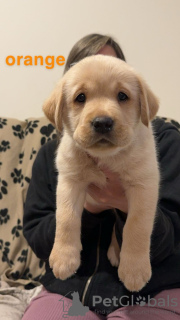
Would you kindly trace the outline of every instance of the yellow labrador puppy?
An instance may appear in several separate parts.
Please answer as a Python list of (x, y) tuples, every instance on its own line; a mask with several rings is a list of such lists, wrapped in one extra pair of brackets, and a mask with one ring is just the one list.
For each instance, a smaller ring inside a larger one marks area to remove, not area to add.
[[(157, 162), (155, 145), (150, 122), (156, 114), (158, 109), (158, 101), (144, 81), (132, 68), (119, 59), (107, 56), (95, 55), (84, 59), (72, 67), (63, 77), (48, 100), (44, 104), (43, 109), (46, 115), (59, 131), (63, 130), (63, 137), (57, 151), (56, 164), (59, 173), (57, 188), (56, 232), (54, 245), (50, 257), (50, 264), (56, 277), (64, 280), (74, 274), (80, 265), (80, 254), (82, 247), (80, 238), (81, 228), (81, 216), (86, 196), (87, 187), (91, 182), (101, 187), (107, 183), (104, 173), (100, 169), (103, 164), (119, 175), (128, 200), (128, 211), (127, 220), (123, 232), (123, 241), (119, 258), (117, 255), (117, 242), (114, 233), (112, 237), (112, 241), (108, 251), (108, 257), (113, 265), (119, 265), (118, 270), (119, 277), (129, 291), (139, 291), (148, 281), (151, 277), (150, 252), (150, 240), (157, 206), (159, 183), (159, 174)], [(88, 195), (88, 201), (92, 201)]]

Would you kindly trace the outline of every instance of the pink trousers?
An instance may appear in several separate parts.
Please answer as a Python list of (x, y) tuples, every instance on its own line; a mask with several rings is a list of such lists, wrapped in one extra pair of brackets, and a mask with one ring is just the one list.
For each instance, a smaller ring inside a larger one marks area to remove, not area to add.
[[(37, 297), (32, 300), (30, 304), (27, 308), (22, 319), (23, 320), (61, 320), (65, 319), (80, 320), (86, 319), (87, 320), (96, 320), (100, 319), (115, 320), (117, 319), (128, 320), (180, 320), (180, 289), (176, 289), (166, 290), (161, 292), (152, 299), (150, 299), (146, 305), (143, 301), (143, 297), (139, 297), (139, 304), (132, 306), (126, 306), (119, 309), (111, 313), (106, 317), (93, 312), (88, 310), (88, 308), (83, 306), (80, 301), (78, 301), (77, 297), (73, 296), (73, 301), (58, 294), (51, 293), (43, 289), (41, 293)], [(76, 299), (76, 307), (78, 304), (78, 311), (80, 314), (77, 313), (77, 308), (73, 308), (73, 302), (75, 306), (75, 299)]]

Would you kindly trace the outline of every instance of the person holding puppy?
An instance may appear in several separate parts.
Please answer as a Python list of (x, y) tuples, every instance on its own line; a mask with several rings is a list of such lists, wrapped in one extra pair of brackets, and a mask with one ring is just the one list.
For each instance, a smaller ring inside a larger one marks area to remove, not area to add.
[[(95, 185), (89, 185), (87, 192), (99, 205), (92, 205), (86, 201), (82, 217), (81, 242), (82, 240), (81, 265), (75, 275), (63, 281), (55, 278), (49, 264), (49, 257), (53, 246), (55, 235), (55, 223), (57, 174), (54, 162), (57, 146), (57, 140), (49, 142), (41, 148), (34, 163), (31, 182), (29, 188), (26, 201), (24, 219), (24, 234), (29, 244), (38, 257), (46, 261), (46, 274), (40, 279), (44, 289), (29, 305), (22, 320), (39, 319), (61, 319), (65, 313), (62, 302), (72, 306), (72, 293), (77, 292), (76, 299), (78, 295), (82, 305), (87, 306), (84, 319), (126, 319), (131, 320), (152, 319), (178, 319), (180, 315), (180, 221), (180, 199), (179, 195), (180, 181), (180, 134), (177, 128), (170, 123), (166, 123), (163, 119), (158, 118), (153, 121), (154, 131), (157, 147), (161, 181), (159, 199), (154, 227), (151, 239), (151, 252), (152, 278), (140, 292), (129, 292), (119, 280), (116, 267), (112, 267), (107, 257), (107, 251), (110, 243), (113, 226), (115, 223), (116, 237), (120, 248), (122, 241), (122, 234), (128, 213), (128, 203), (121, 182), (115, 173), (111, 172), (109, 168), (102, 168), (107, 180), (106, 186), (101, 189)], [(124, 55), (118, 44), (110, 37), (97, 34), (91, 34), (78, 41), (71, 50), (65, 66), (65, 72), (79, 61), (88, 56), (99, 54), (114, 56), (125, 61)], [(77, 319), (82, 319), (82, 315), (74, 314)]]

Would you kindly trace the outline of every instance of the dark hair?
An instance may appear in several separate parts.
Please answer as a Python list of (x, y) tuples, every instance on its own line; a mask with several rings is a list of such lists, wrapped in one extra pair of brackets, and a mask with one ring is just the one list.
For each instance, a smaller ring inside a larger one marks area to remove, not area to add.
[(117, 57), (122, 60), (126, 61), (122, 50), (117, 42), (110, 36), (98, 34), (89, 34), (81, 39), (76, 43), (75, 44), (71, 50), (67, 59), (64, 71), (64, 74), (70, 68), (71, 64), (75, 63), (79, 61), (88, 56), (95, 55), (101, 49), (106, 45), (108, 45), (112, 47), (116, 53)]

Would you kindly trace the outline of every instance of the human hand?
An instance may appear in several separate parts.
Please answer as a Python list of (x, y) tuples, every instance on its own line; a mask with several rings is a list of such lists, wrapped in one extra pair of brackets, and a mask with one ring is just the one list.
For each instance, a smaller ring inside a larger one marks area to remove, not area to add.
[(100, 169), (104, 172), (107, 180), (106, 186), (102, 188), (101, 188), (93, 184), (90, 184), (87, 189), (87, 193), (97, 202), (97, 206), (96, 204), (91, 204), (86, 201), (85, 206), (84, 206), (89, 212), (94, 213), (99, 213), (105, 210), (111, 209), (114, 208), (118, 209), (126, 213), (128, 212), (128, 204), (127, 199), (125, 195), (125, 191), (123, 187), (120, 179), (118, 175), (107, 168), (104, 167)]

